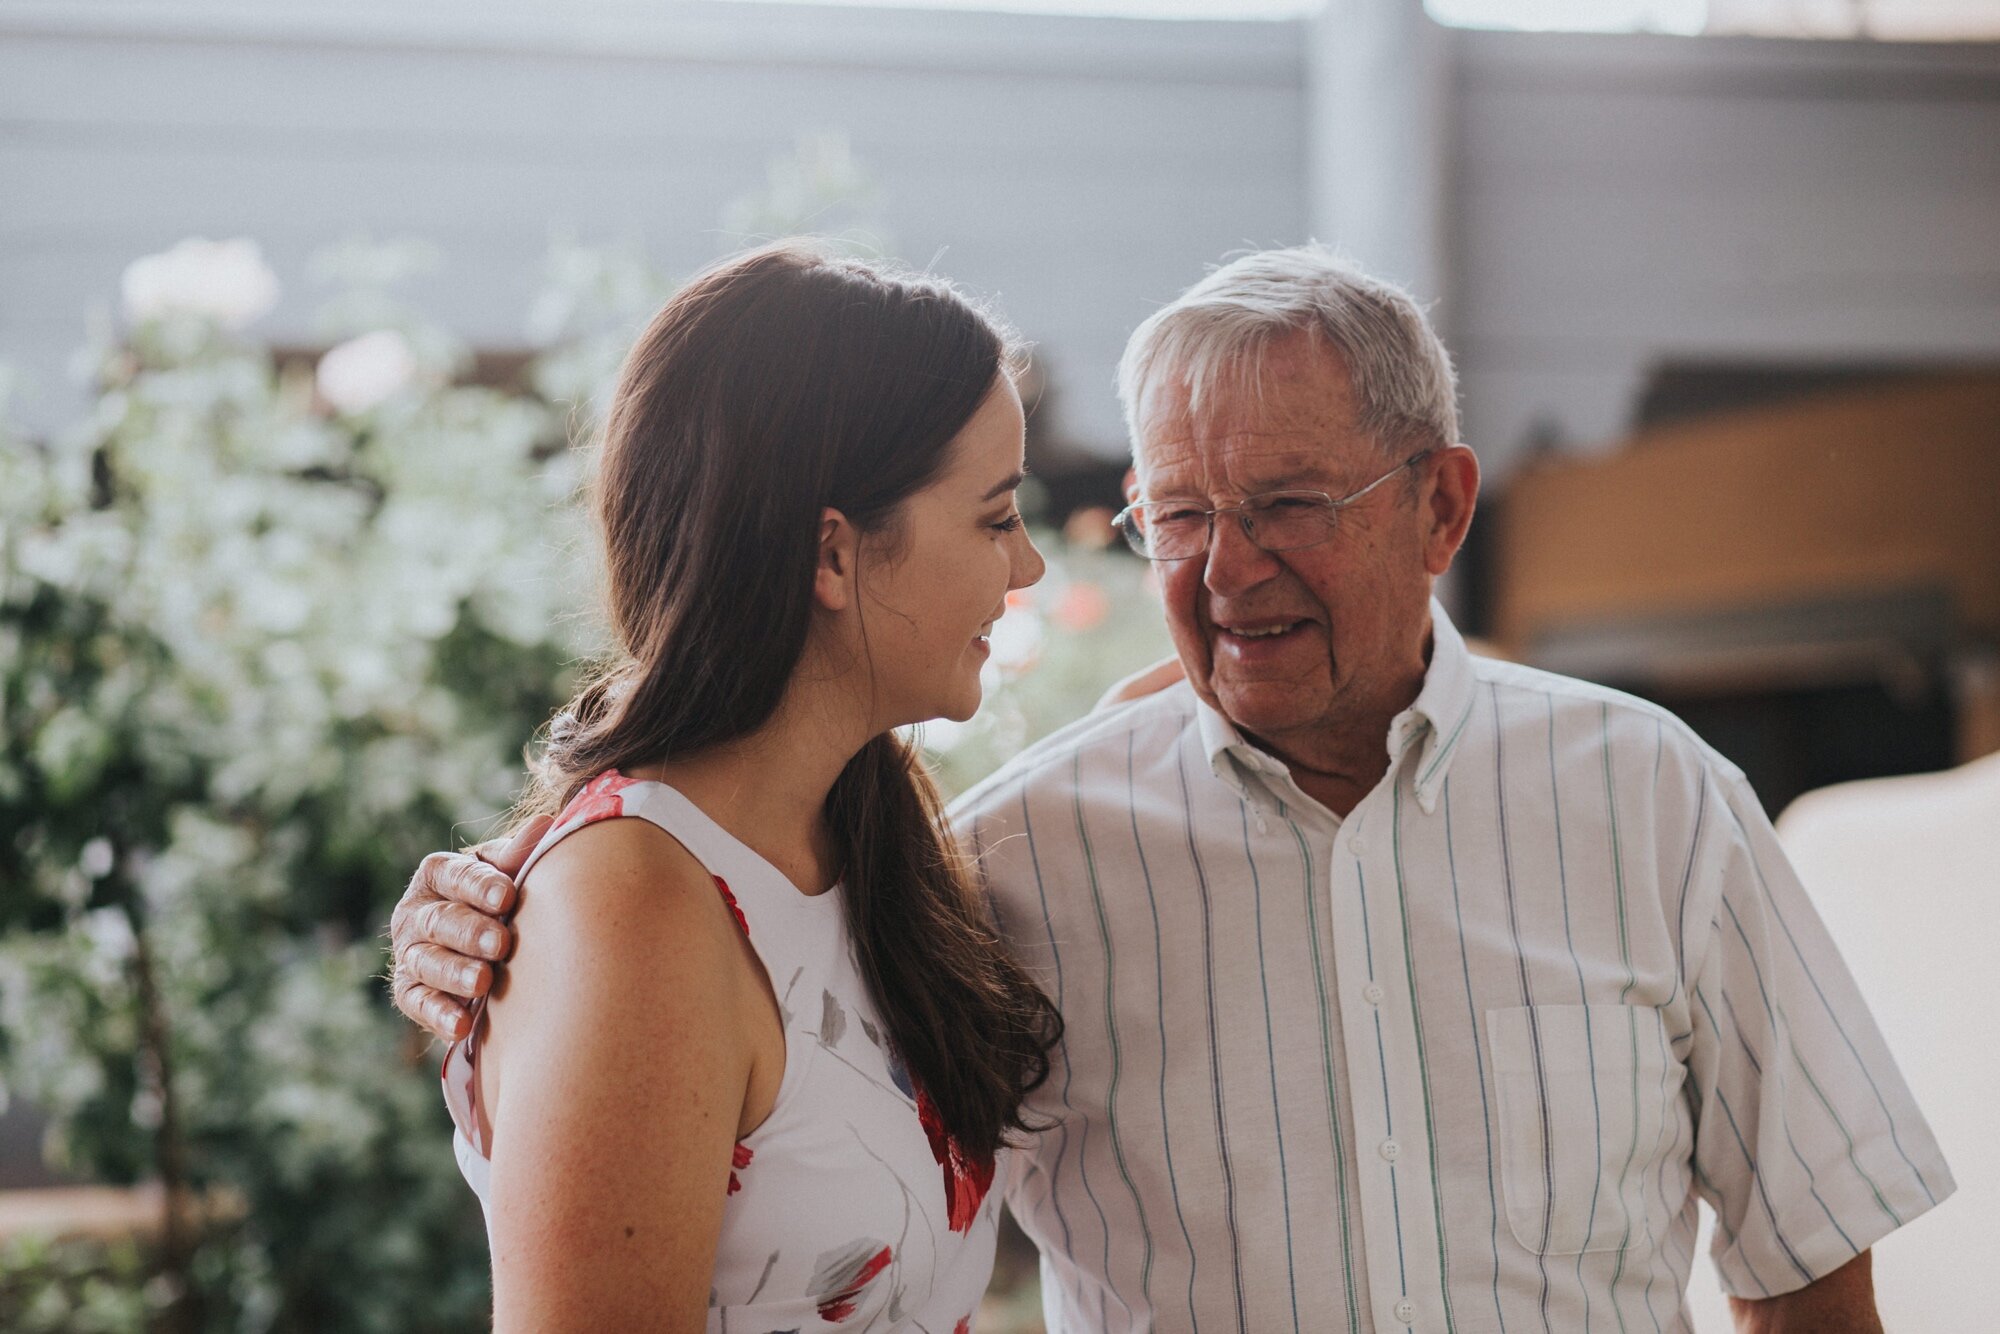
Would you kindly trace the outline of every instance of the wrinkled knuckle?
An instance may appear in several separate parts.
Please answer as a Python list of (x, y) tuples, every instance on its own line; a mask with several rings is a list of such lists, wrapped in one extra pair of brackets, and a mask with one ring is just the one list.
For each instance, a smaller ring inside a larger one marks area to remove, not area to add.
[(407, 899), (398, 905), (391, 919), (390, 930), (392, 958), (400, 959), (410, 944), (412, 936), (420, 927), (422, 904), (411, 904)]
[(473, 856), (466, 853), (452, 854), (447, 878), (457, 897), (463, 898), (475, 895), (488, 869), (485, 864)]
[(459, 1032), (462, 1008), (444, 997), (435, 994), (429, 1012), (432, 1030), (445, 1038), (455, 1038)]
[(399, 958), (407, 954), (431, 935), (436, 912), (442, 901), (434, 899), (415, 906), (407, 917), (409, 939), (399, 939), (397, 949)]
[(429, 894), (414, 880), (395, 904), (390, 919), (390, 929), (392, 938), (407, 930), (413, 917), (433, 896)]
[(455, 949), (460, 931), (457, 916), (458, 910), (447, 903), (441, 902), (434, 911), (428, 914), (421, 937), (421, 942), (427, 946), (440, 946), (447, 949)]
[(458, 883), (461, 901), (473, 904), (484, 903), (497, 876), (496, 872), (484, 863), (476, 860), (468, 859), (460, 874)]
[(472, 955), (476, 953), (478, 938), (489, 920), (482, 915), (465, 908), (459, 908), (446, 919), (448, 927), (441, 935), (441, 942), (460, 955)]
[(431, 947), (421, 944), (412, 944), (400, 961), (400, 966), (415, 982), (428, 985), (434, 981), (434, 971), (430, 958)]
[(475, 996), (484, 965), (438, 947), (429, 947), (424, 960), (423, 980), (433, 988), (450, 996)]

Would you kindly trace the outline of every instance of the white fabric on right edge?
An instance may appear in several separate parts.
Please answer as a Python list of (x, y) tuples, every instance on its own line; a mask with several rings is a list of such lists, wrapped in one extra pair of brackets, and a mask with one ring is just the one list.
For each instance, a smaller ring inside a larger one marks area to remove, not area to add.
[[(1992, 1132), (1994, 1108), (2000, 1106), (2000, 1061), (1986, 1059), (1978, 1046), (1995, 958), (2000, 956), (2000, 755), (1991, 755), (1948, 771), (1843, 784), (1801, 796), (1775, 822), (1781, 842), (1865, 995), (1902, 1072), (1947, 1151), (1961, 1190), (1944, 1219), (1882, 1242), (1874, 1256), (1875, 1291), (1886, 1328), (1894, 1330), (2000, 1329), (2000, 1267), (1992, 1263), (1994, 1239), (2000, 1236), (2000, 1140)], [(1690, 1286), (1690, 1303), (1702, 1328), (1730, 1329), (1725, 1305), (1711, 1275), (1699, 1268)]]

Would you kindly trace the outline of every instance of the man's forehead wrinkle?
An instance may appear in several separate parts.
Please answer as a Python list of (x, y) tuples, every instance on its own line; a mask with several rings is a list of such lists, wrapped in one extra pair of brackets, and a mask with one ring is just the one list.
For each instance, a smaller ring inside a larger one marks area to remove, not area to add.
[(1340, 459), (1335, 449), (1292, 433), (1245, 434), (1232, 437), (1226, 445), (1213, 441), (1198, 449), (1191, 441), (1149, 443), (1140, 471), (1144, 489), (1156, 498), (1172, 491), (1252, 494), (1293, 485), (1321, 489), (1341, 474)]
[(1259, 399), (1213, 398), (1191, 412), (1184, 400), (1163, 411), (1156, 409), (1141, 420), (1145, 439), (1162, 443), (1197, 440), (1224, 443), (1234, 440), (1289, 436), (1317, 440), (1335, 439), (1354, 433), (1353, 411), (1344, 393), (1328, 392), (1327, 385), (1301, 385), (1301, 392), (1277, 392)]
[(1344, 402), (1320, 394), (1296, 395), (1275, 395), (1263, 403), (1214, 403), (1197, 412), (1176, 411), (1151, 414), (1141, 422), (1144, 445), (1148, 450), (1201, 448), (1215, 450), (1275, 447), (1317, 453), (1355, 434), (1351, 417)]

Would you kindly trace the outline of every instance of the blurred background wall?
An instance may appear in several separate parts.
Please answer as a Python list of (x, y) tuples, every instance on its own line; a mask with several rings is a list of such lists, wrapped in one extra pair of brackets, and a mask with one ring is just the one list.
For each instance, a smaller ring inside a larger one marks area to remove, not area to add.
[[(717, 253), (716, 212), (802, 132), (842, 131), (889, 204), (899, 251), (988, 293), (1043, 347), (1079, 438), (1107, 454), (1124, 447), (1107, 384), (1129, 327), (1231, 249), (1320, 237), (1412, 285), (1435, 309), (1463, 371), (1467, 431), (1499, 477), (1531, 443), (1600, 449), (1630, 429), (1648, 373), (1665, 361), (1966, 363), (2000, 361), (2000, 56), (1992, 45), (1490, 32), (1441, 28), (1402, 0), (1337, 0), (1316, 20), (1228, 22), (704, 3), (334, 4), (321, 0), (73, 0), (0, 8), (0, 353), (38, 373), (46, 422), (63, 414), (63, 357), (130, 258), (195, 233), (251, 234), (284, 273), (332, 236), (417, 234), (438, 242), (449, 264), (433, 281), (439, 314), (496, 347), (521, 341), (520, 320), (552, 228), (592, 238), (643, 237), (668, 263), (695, 264)], [(272, 327), (304, 337), (302, 301), (287, 301)]]
[[(1293, 241), (1311, 231), (1304, 188), (1306, 53), (1298, 23), (1152, 22), (1047, 16), (714, 3), (398, 4), (287, 0), (104, 2), (0, 7), (0, 355), (33, 368), (50, 391), (44, 421), (62, 416), (61, 367), (91, 304), (106, 305), (128, 260), (194, 234), (254, 236), (281, 274), (297, 275), (310, 252), (349, 233), (429, 238), (447, 261), (420, 296), (431, 311), (485, 347), (517, 347), (553, 231), (600, 243), (637, 238), (669, 269), (692, 269), (734, 246), (716, 225), (724, 203), (760, 186), (768, 162), (803, 134), (843, 134), (879, 196), (900, 257), (945, 272), (995, 301), (1043, 350), (1065, 414), (1099, 451), (1119, 451), (1123, 434), (1108, 385), (1127, 330), (1229, 249)], [(274, 336), (307, 340), (309, 303), (295, 287), (271, 318)]]
[(1463, 370), (1468, 434), (1504, 475), (1524, 447), (1545, 441), (1580, 449), (1607, 447), (1635, 426), (1647, 379), (1666, 364), (1730, 362), (1789, 365), (2000, 363), (2000, 52), (1988, 45), (1448, 32), (1456, 83), (1449, 90), (1444, 318)]

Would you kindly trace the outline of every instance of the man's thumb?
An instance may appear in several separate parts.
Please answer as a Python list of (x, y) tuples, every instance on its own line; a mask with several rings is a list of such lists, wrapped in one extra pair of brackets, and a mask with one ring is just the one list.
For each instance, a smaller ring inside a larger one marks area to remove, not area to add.
[(471, 851), (476, 857), (509, 877), (515, 876), (552, 823), (552, 817), (545, 815), (530, 820), (503, 843), (497, 840), (476, 846)]

